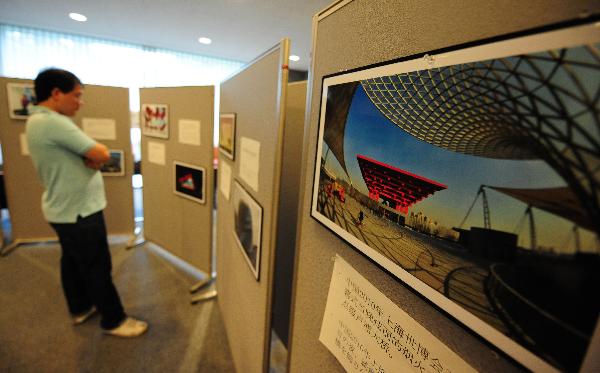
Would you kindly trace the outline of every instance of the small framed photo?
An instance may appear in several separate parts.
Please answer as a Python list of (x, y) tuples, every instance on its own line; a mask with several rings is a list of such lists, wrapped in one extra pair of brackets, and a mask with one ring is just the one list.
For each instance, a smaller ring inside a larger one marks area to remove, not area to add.
[(7, 87), (8, 100), (9, 110), (8, 110), (10, 118), (17, 119), (26, 120), (30, 114), (30, 110), (36, 102), (34, 87), (33, 83), (8, 83), (6, 87)]
[(240, 183), (236, 181), (233, 192), (232, 200), (234, 207), (234, 230), (233, 234), (238, 245), (253, 274), (258, 282), (259, 279), (262, 233), (262, 218), (263, 210), (259, 203), (244, 189)]
[(219, 129), (219, 148), (222, 153), (227, 157), (232, 160), (234, 160), (235, 152), (235, 139), (236, 117), (236, 113), (226, 113), (220, 114)]
[(110, 156), (110, 160), (103, 165), (100, 170), (104, 176), (124, 176), (125, 174), (124, 160), (125, 156), (123, 150), (113, 150), (109, 150)]
[(148, 136), (161, 138), (165, 139), (169, 139), (169, 118), (168, 105), (164, 104), (143, 104), (140, 112), (141, 116), (140, 124), (142, 128), (142, 134)]
[(205, 169), (202, 167), (184, 163), (178, 161), (174, 161), (174, 193), (180, 196), (202, 204), (205, 204)]

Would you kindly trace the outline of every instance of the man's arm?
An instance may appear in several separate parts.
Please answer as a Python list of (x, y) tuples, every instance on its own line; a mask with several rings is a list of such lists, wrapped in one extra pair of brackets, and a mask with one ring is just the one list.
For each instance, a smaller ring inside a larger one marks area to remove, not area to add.
[(97, 170), (101, 168), (105, 162), (107, 162), (110, 158), (110, 154), (107, 147), (104, 144), (96, 143), (91, 149), (84, 154), (84, 163), (86, 167)]
[(107, 162), (110, 158), (109, 150), (106, 146), (100, 143), (96, 143), (93, 147), (84, 154), (84, 157), (94, 163), (103, 163)]

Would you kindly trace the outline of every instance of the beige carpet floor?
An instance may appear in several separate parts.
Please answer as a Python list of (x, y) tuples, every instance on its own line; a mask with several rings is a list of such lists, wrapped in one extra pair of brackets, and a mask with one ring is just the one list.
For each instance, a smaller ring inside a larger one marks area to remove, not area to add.
[(59, 267), (60, 248), (53, 244), (22, 246), (7, 256), (0, 258), (0, 372), (229, 372), (235, 372), (226, 335), (216, 299), (195, 305), (190, 304), (189, 288), (196, 280), (176, 267), (144, 245), (130, 250), (125, 249), (125, 242), (110, 242), (113, 261), (113, 277), (127, 313), (148, 321), (150, 325), (148, 332), (139, 338), (124, 339), (103, 335), (97, 316), (78, 326), (71, 325), (60, 286)]

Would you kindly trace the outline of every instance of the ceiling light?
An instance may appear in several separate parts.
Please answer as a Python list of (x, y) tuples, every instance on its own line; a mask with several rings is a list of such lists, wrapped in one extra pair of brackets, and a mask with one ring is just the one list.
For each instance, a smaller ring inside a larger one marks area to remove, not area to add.
[(290, 55), (289, 58), (290, 60), (295, 62), (300, 60), (300, 57), (296, 55)]
[(204, 37), (200, 37), (198, 40), (199, 43), (207, 45), (212, 43), (212, 40), (210, 38)]
[(87, 21), (87, 17), (84, 15), (77, 13), (71, 12), (73, 13), (69, 13), (69, 17), (74, 20), (79, 22), (83, 22)]

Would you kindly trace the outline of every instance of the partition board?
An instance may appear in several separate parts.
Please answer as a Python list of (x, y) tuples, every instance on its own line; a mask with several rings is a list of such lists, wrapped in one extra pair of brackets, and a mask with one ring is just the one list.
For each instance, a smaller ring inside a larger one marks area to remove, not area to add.
[(278, 221), (278, 228), (275, 261), (275, 284), (273, 304), (273, 328), (285, 346), (288, 346), (288, 339), (291, 305), (291, 296), (295, 253), (296, 231), (298, 211), (301, 169), (297, 164), (302, 158), (302, 140), (304, 133), (304, 122), (306, 106), (306, 99), (307, 81), (289, 83), (287, 94), (282, 169)]
[(23, 155), (21, 151), (21, 135), (25, 135), (25, 120), (10, 118), (9, 114), (7, 90), (7, 83), (32, 83), (32, 80), (26, 80), (7, 78), (0, 78), (0, 105), (1, 109), (0, 124), (0, 139), (2, 148), (4, 167), (4, 179), (7, 201), (10, 213), (12, 234), (12, 240), (27, 239), (55, 239), (56, 235), (44, 218), (41, 209), (41, 197), (43, 189), (29, 156)]
[[(146, 239), (159, 245), (174, 255), (206, 273), (211, 274), (211, 259), (213, 191), (213, 140), (214, 86), (199, 87), (147, 88), (140, 89), (140, 104), (162, 104), (168, 106), (169, 135), (168, 139), (153, 137), (142, 134), (142, 171), (143, 179), (144, 235)], [(204, 204), (174, 193), (175, 188), (174, 161), (204, 168)], [(189, 142), (196, 143), (197, 133), (193, 134), (182, 143), (179, 134), (181, 124), (191, 123), (200, 123), (200, 145), (185, 143)], [(148, 157), (149, 151), (149, 143), (165, 147), (164, 165), (156, 163)], [(139, 124), (143, 128), (143, 120)]]
[(131, 144), (131, 132), (129, 100), (129, 89), (113, 87), (90, 85), (85, 85), (84, 90), (84, 104), (73, 120), (82, 128), (82, 121), (87, 118), (104, 119), (113, 119), (116, 123), (116, 138), (112, 140), (108, 139), (97, 139), (111, 150), (122, 150), (124, 157), (124, 176), (105, 176), (104, 181), (107, 200), (107, 206), (104, 212), (108, 234), (126, 234), (133, 235), (135, 223), (134, 218), (132, 181), (134, 162)]
[(591, 1), (530, 1), (526, 3), (515, 1), (494, 1), (483, 6), (477, 1), (464, 1), (440, 4), (417, 1), (378, 1), (357, 0), (336, 2), (313, 18), (313, 33), (312, 68), (310, 74), (302, 175), (294, 299), (289, 372), (343, 372), (344, 368), (319, 340), (335, 256), (339, 255), (379, 290), (475, 369), (487, 372), (512, 372), (526, 370), (523, 366), (497, 349), (444, 312), (388, 272), (382, 269), (311, 217), (311, 205), (317, 148), (323, 76), (452, 46), (574, 19), (600, 11), (598, 4)]
[[(271, 314), (271, 300), (273, 281), (273, 270), (282, 143), (285, 112), (285, 98), (287, 86), (287, 69), (283, 67), (287, 62), (289, 51), (289, 41), (284, 39), (281, 43), (252, 62), (221, 85), (221, 113), (236, 113), (235, 154), (234, 162), (219, 154), (220, 167), (227, 163), (232, 169), (231, 191), (229, 201), (222, 193), (218, 192), (217, 257), (217, 279), (218, 298), (236, 369), (240, 372), (262, 372), (267, 370)], [(234, 206), (233, 201), (237, 181), (262, 208), (262, 235), (260, 241), (261, 250), (257, 280), (235, 238)], [(257, 192), (240, 177), (242, 154), (243, 137), (260, 143), (258, 186)], [(224, 182), (219, 178), (219, 184)]]
[[(22, 154), (21, 135), (25, 134), (25, 120), (11, 119), (8, 114), (7, 83), (33, 83), (29, 80), (0, 78), (0, 106), (2, 110), (0, 117), (0, 139), (3, 153), (6, 190), (12, 226), (12, 239), (17, 242), (21, 240), (28, 241), (56, 239), (55, 233), (44, 219), (41, 209), (41, 197), (43, 190), (29, 156)], [(133, 198), (131, 180), (133, 169), (133, 158), (131, 150), (128, 89), (124, 88), (85, 85), (83, 99), (85, 103), (73, 120), (81, 128), (81, 118), (94, 118), (113, 119), (115, 123), (116, 140), (97, 140), (111, 149), (119, 149), (124, 151), (125, 163), (124, 176), (104, 177), (107, 204), (105, 215), (108, 234), (133, 234), (134, 227), (133, 208)]]

